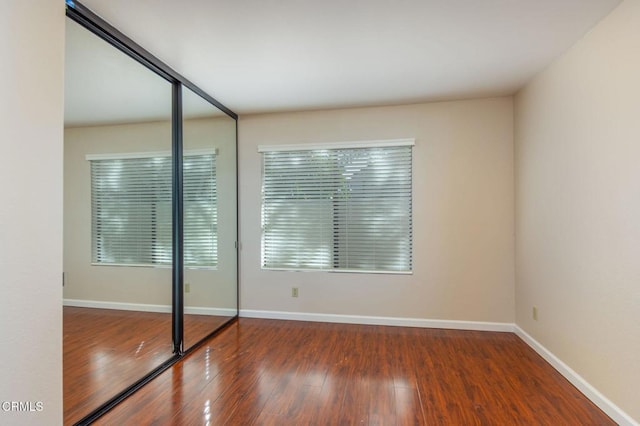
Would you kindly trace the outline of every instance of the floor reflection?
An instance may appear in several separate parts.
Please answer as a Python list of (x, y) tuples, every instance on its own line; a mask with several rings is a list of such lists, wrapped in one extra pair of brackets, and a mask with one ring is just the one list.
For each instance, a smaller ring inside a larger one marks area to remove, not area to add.
[[(69, 307), (64, 307), (63, 330), (63, 365), (64, 423), (70, 424), (82, 418), (103, 403), (161, 364), (172, 356), (171, 327), (171, 315), (167, 313), (160, 313)], [(229, 319), (228, 317), (215, 317), (200, 315), (185, 316), (185, 328), (193, 336), (204, 337)]]

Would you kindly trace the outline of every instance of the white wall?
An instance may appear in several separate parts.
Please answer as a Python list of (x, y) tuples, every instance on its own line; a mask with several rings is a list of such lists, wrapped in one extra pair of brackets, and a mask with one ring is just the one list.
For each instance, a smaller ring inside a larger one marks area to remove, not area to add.
[[(601, 392), (635, 419), (640, 421), (640, 401), (637, 390), (640, 376), (640, 0), (626, 0), (567, 53), (525, 87), (516, 97), (516, 253), (517, 277), (516, 298), (517, 324)], [(532, 320), (532, 306), (537, 306), (539, 319)]]
[(0, 288), (0, 319), (3, 347), (0, 364), (0, 401), (42, 402), (42, 411), (26, 412), (10, 412), (0, 409), (0, 425), (62, 424), (62, 318), (61, 313), (62, 291), (62, 138), (63, 104), (64, 16), (64, 1), (34, 0), (26, 2), (0, 1), (0, 79), (3, 85), (0, 107), (0, 127), (2, 131), (2, 154), (0, 160), (1, 203), (0, 208), (0, 269), (3, 273)]
[[(402, 106), (243, 116), (239, 122), (241, 266), (241, 309), (331, 314), (500, 322), (514, 322), (513, 205), (513, 118), (512, 97)], [(280, 144), (388, 139), (415, 138), (414, 159), (414, 274), (410, 275), (262, 271), (260, 267), (261, 227), (261, 156), (257, 150), (258, 144)], [(299, 298), (291, 298), (291, 289), (299, 286)]]
[[(65, 278), (64, 297), (73, 301), (94, 302), (110, 302), (169, 306), (171, 302), (171, 267), (135, 267), (91, 265), (91, 207), (90, 162), (85, 159), (87, 154), (171, 151), (171, 122), (166, 122), (137, 123), (67, 128), (64, 132), (65, 160), (64, 183), (64, 262)], [(217, 270), (197, 269), (185, 269), (185, 282), (190, 284), (191, 291), (185, 295), (185, 306), (196, 307), (236, 309), (236, 288), (235, 223), (236, 219), (235, 184), (235, 120), (226, 118), (187, 120), (184, 124), (184, 149), (217, 148), (218, 218), (219, 222), (218, 237), (219, 262)]]

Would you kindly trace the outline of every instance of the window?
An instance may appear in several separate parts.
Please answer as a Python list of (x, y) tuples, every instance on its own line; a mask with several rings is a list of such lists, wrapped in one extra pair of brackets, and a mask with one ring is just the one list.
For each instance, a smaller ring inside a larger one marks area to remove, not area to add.
[[(99, 264), (153, 266), (170, 265), (172, 261), (172, 161), (170, 153), (141, 153), (118, 156), (87, 156), (91, 163), (92, 228), (92, 263)], [(217, 264), (217, 206), (215, 153), (211, 151), (185, 152), (183, 165), (184, 247), (184, 267), (201, 268), (215, 268)]]
[(309, 147), (304, 145), (260, 147), (263, 157), (262, 220), (262, 268), (267, 269), (390, 272), (410, 272), (412, 268), (412, 150), (413, 140), (401, 140), (364, 143), (330, 144)]

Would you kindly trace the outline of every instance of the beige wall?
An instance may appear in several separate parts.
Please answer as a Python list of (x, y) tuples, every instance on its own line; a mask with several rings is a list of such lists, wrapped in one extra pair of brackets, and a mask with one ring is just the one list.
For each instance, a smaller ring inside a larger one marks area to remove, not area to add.
[[(514, 322), (513, 207), (513, 119), (512, 98), (500, 98), (403, 106), (260, 115), (242, 117), (239, 121), (241, 266), (241, 309), (433, 319)], [(388, 139), (415, 138), (414, 157), (414, 274), (410, 275), (264, 271), (260, 269), (261, 225), (261, 156), (257, 150), (258, 144), (280, 144)], [(299, 298), (291, 298), (291, 289), (299, 286)]]
[(62, 137), (63, 103), (64, 15), (64, 1), (34, 0), (26, 2), (1, 1), (0, 6), (0, 79), (3, 83), (0, 105), (0, 127), (3, 133), (0, 160), (1, 201), (0, 206), (0, 268), (3, 277), (0, 286), (0, 319), (3, 350), (0, 365), (0, 401), (43, 402), (43, 411), (17, 413), (0, 410), (0, 425), (53, 425), (62, 423), (62, 321), (61, 310), (62, 288), (61, 284), (62, 262)]
[[(516, 253), (517, 277), (516, 298), (517, 324), (546, 347), (621, 408), (640, 421), (640, 400), (636, 391), (640, 377), (640, 181), (640, 0), (627, 0), (582, 40), (523, 89), (516, 97)], [(539, 319), (532, 320), (532, 306), (537, 306)]]
[[(86, 154), (165, 151), (171, 151), (171, 122), (144, 123), (70, 128), (65, 130), (64, 262), (65, 278), (64, 298), (76, 300), (159, 305), (171, 305), (171, 268), (107, 266), (91, 266), (91, 210), (90, 163), (86, 159)], [(185, 295), (185, 305), (197, 307), (236, 308), (235, 209), (235, 122), (230, 119), (203, 119), (186, 121), (184, 125), (184, 150), (218, 147), (217, 165), (219, 208), (219, 264), (217, 270), (185, 270), (185, 282), (190, 283), (191, 291)]]

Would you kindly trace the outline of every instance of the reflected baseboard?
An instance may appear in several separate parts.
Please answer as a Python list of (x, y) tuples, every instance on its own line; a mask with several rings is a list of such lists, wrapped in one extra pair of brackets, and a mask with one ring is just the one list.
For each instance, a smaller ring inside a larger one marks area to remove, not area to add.
[[(166, 305), (144, 304), (88, 300), (72, 299), (63, 299), (63, 306), (90, 308), (120, 310), (148, 312), (167, 313), (171, 313), (171, 305)], [(236, 309), (224, 308), (198, 307), (191, 307), (185, 306), (184, 310), (184, 314), (221, 316), (233, 316), (237, 315)]]

